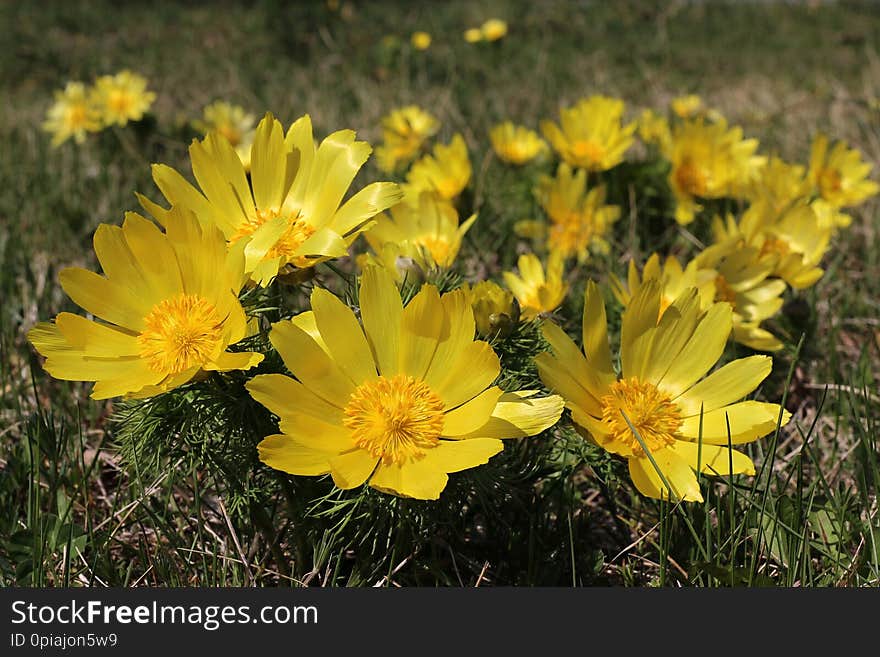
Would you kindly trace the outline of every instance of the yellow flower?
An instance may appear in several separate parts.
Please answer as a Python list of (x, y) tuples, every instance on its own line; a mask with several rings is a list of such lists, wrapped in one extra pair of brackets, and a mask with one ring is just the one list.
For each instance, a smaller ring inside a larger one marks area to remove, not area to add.
[(671, 144), (672, 136), (670, 125), (667, 119), (650, 109), (646, 109), (641, 113), (638, 123), (638, 133), (643, 142), (655, 145), (659, 148), (661, 152), (668, 152)]
[(738, 224), (732, 216), (728, 216), (726, 225), (717, 216), (713, 224), (716, 243), (739, 239), (744, 244), (758, 249), (760, 258), (773, 260), (772, 275), (780, 277), (795, 289), (803, 289), (812, 285), (822, 276), (823, 270), (817, 266), (828, 249), (833, 228), (829, 225), (823, 225), (813, 206), (802, 201), (779, 213), (770, 210), (764, 202), (756, 202), (749, 207)]
[(519, 320), (520, 312), (519, 306), (513, 294), (491, 281), (482, 281), (469, 288), (466, 283), (464, 287), (467, 293), (474, 315), (478, 334), (487, 338), (509, 335), (516, 326)]
[(691, 94), (674, 98), (671, 102), (670, 106), (674, 114), (680, 118), (685, 119), (693, 118), (701, 113), (704, 109), (702, 98), (697, 95)]
[[(243, 249), (246, 258), (245, 271), (255, 283), (266, 286), (283, 270), (309, 267), (326, 260), (347, 255), (348, 248), (360, 233), (369, 227), (374, 216), (398, 202), (403, 197), (398, 185), (388, 182), (370, 184), (339, 206), (354, 178), (371, 153), (370, 144), (355, 140), (354, 130), (336, 131), (315, 147), (310, 117), (306, 115), (294, 122), (285, 136), (280, 123), (268, 113), (257, 128), (251, 156), (251, 176), (247, 177), (242, 163), (229, 142), (216, 131), (200, 142), (194, 141), (189, 150), (194, 175), (202, 191), (188, 183), (180, 173), (165, 165), (153, 165), (153, 179), (171, 205), (181, 205), (194, 211), (201, 221), (218, 226), (233, 249)], [(143, 206), (164, 224), (166, 210), (140, 196)]]
[(818, 219), (819, 226), (823, 228), (828, 227), (835, 233), (839, 228), (845, 228), (851, 225), (852, 221), (852, 216), (842, 212), (837, 208), (823, 199), (819, 198), (810, 203)]
[(524, 320), (530, 320), (540, 315), (549, 314), (563, 302), (568, 290), (568, 284), (563, 281), (564, 259), (558, 252), (551, 252), (548, 259), (546, 275), (541, 262), (535, 254), (524, 254), (519, 257), (518, 264), (519, 275), (509, 272), (502, 273), (505, 283), (515, 296), (521, 308), (521, 315)]
[(574, 173), (566, 163), (560, 163), (555, 177), (542, 176), (535, 191), (537, 198), (550, 219), (549, 225), (545, 229), (541, 222), (518, 222), (515, 227), (517, 233), (524, 236), (533, 235), (545, 237), (548, 251), (557, 251), (565, 258), (577, 255), (580, 263), (588, 259), (590, 250), (607, 253), (610, 248), (606, 239), (612, 225), (620, 216), (619, 206), (605, 205), (606, 190), (603, 184), (586, 192), (586, 171), (582, 169)]
[(431, 46), (432, 38), (429, 33), (422, 31), (415, 31), (411, 37), (411, 45), (417, 50), (423, 51), (428, 49)]
[(402, 259), (414, 262), (424, 273), (436, 268), (449, 269), (455, 261), (464, 235), (477, 219), (475, 213), (460, 225), (458, 212), (450, 203), (429, 192), (424, 192), (419, 197), (416, 204), (402, 202), (392, 207), (390, 217), (384, 214), (377, 217), (375, 226), (364, 235), (375, 255), (360, 258), (362, 268), (367, 263), (381, 264), (400, 281), (401, 273), (398, 267)]
[(292, 474), (309, 476), (329, 474), (340, 489), (356, 488), (366, 482), (379, 491), (417, 499), (437, 499), (447, 483), (447, 474), (482, 465), (504, 448), (501, 439), (533, 436), (553, 425), (561, 414), (562, 400), (558, 397), (534, 398), (535, 391), (504, 392), (493, 384), (501, 371), (498, 358), (488, 343), (474, 340), (474, 318), (463, 289), (440, 296), (436, 288), (427, 284), (404, 308), (393, 280), (383, 269), (368, 267), (361, 280), (359, 317), (328, 291), (316, 287), (311, 296), (311, 310), (273, 325), (269, 338), (296, 379), (279, 374), (258, 375), (246, 385), (252, 396), (280, 418), (280, 434), (268, 436), (258, 444), (259, 458), (270, 467)]
[(747, 192), (747, 199), (753, 203), (762, 203), (767, 211), (773, 214), (780, 214), (797, 201), (809, 195), (810, 191), (805, 176), (805, 168), (801, 165), (787, 163), (776, 156), (769, 158), (765, 165), (759, 168), (758, 172)]
[(845, 141), (837, 141), (829, 151), (828, 137), (820, 133), (815, 139), (812, 146), (808, 180), (822, 199), (836, 208), (858, 205), (879, 192), (880, 185), (866, 178), (873, 167), (870, 163), (862, 161), (860, 152), (855, 149), (849, 149)]
[(156, 93), (146, 90), (147, 80), (142, 76), (125, 69), (114, 75), (105, 75), (97, 78), (92, 94), (94, 103), (101, 113), (105, 125), (124, 125), (130, 121), (139, 121), (150, 108), (156, 97)]
[(91, 100), (87, 95), (84, 85), (79, 82), (67, 82), (64, 91), (55, 91), (55, 101), (48, 111), (46, 119), (42, 126), (44, 130), (53, 134), (51, 145), (56, 147), (73, 136), (76, 143), (82, 143), (87, 133), (99, 131), (102, 127), (100, 113), (94, 106)]
[(601, 171), (609, 169), (622, 162), (625, 151), (631, 146), (637, 125), (635, 121), (624, 126), (621, 121), (624, 110), (624, 104), (622, 100), (599, 95), (595, 95), (581, 100), (573, 107), (560, 110), (561, 127), (551, 121), (541, 121), (541, 129), (544, 135), (563, 160), (572, 166), (586, 169), (590, 171)]
[(388, 173), (395, 171), (400, 165), (410, 162), (418, 154), (426, 140), (437, 132), (440, 125), (439, 121), (432, 115), (416, 105), (409, 105), (392, 111), (382, 119), (383, 144), (377, 147), (376, 151), (377, 163), (380, 169)]
[(413, 197), (424, 191), (434, 192), (444, 199), (451, 200), (457, 197), (468, 184), (472, 171), (465, 142), (461, 134), (455, 134), (449, 145), (435, 144), (432, 155), (426, 155), (414, 163), (407, 175), (407, 183), (404, 187), (407, 194)]
[(760, 249), (745, 245), (741, 240), (734, 239), (708, 247), (696, 257), (700, 269), (708, 269), (715, 272), (715, 302), (728, 302), (732, 309), (733, 337), (736, 342), (760, 351), (776, 351), (784, 346), (774, 335), (760, 326), (761, 322), (775, 315), (783, 305), (782, 295), (786, 288), (786, 281), (772, 277), (776, 264), (775, 258), (762, 257)]
[(255, 117), (242, 107), (218, 100), (204, 107), (202, 118), (193, 121), (193, 127), (205, 136), (212, 131), (217, 131), (230, 142), (247, 170), (249, 170), (251, 149), (255, 133)]
[(638, 295), (643, 285), (652, 280), (658, 281), (660, 286), (660, 315), (687, 289), (694, 288), (698, 290), (701, 310), (706, 310), (714, 302), (716, 273), (714, 270), (700, 269), (697, 260), (691, 260), (684, 269), (674, 256), (668, 256), (661, 266), (659, 254), (655, 253), (648, 258), (640, 276), (633, 259), (629, 264), (626, 283), (612, 273), (610, 277), (612, 293), (623, 306), (628, 306), (634, 296)]
[(480, 28), (468, 28), (464, 33), (464, 39), (469, 43), (475, 43), (479, 42), (483, 40), (483, 34)]
[(735, 196), (751, 183), (759, 168), (764, 162), (764, 158), (754, 155), (759, 143), (756, 139), (743, 139), (741, 127), (729, 128), (723, 119), (716, 123), (707, 123), (701, 118), (693, 121), (684, 121), (673, 128), (672, 141), (665, 155), (672, 165), (668, 180), (677, 204), (675, 216), (678, 223), (687, 224), (693, 221), (696, 212), (702, 208), (696, 199)]
[(736, 360), (708, 374), (723, 353), (732, 325), (730, 305), (718, 302), (703, 313), (696, 288), (686, 289), (657, 322), (661, 300), (659, 281), (654, 280), (642, 286), (622, 316), (619, 377), (613, 369), (608, 340), (605, 309), (599, 288), (591, 281), (587, 285), (583, 318), (583, 353), (562, 329), (549, 321), (541, 327), (553, 353), (542, 353), (535, 358), (542, 381), (551, 389), (563, 396), (575, 422), (588, 440), (627, 459), (632, 481), (641, 494), (654, 498), (693, 501), (703, 500), (694, 471), (712, 475), (755, 474), (754, 465), (748, 456), (727, 446), (751, 442), (787, 423), (791, 415), (777, 404), (741, 399), (756, 389), (772, 370), (771, 358), (759, 355)]
[(148, 397), (185, 384), (204, 371), (223, 371), (252, 368), (264, 358), (260, 353), (225, 351), (246, 336), (246, 317), (237, 297), (244, 276), (241, 254), (228, 254), (224, 237), (216, 228), (202, 225), (190, 212), (175, 207), (168, 215), (164, 234), (150, 221), (134, 213), (128, 213), (122, 227), (101, 224), (94, 235), (94, 247), (105, 276), (79, 268), (67, 268), (60, 273), (61, 285), (70, 298), (100, 322), (67, 312), (60, 313), (53, 323), (39, 323), (27, 334), (30, 341), (47, 360), (44, 367), (55, 378), (78, 381), (95, 381), (91, 396), (98, 400), (124, 395), (128, 397)]
[(508, 26), (506, 22), (500, 19), (493, 18), (484, 22), (480, 29), (480, 32), (483, 39), (490, 42), (498, 40), (504, 37), (508, 31)]
[(516, 126), (509, 120), (494, 126), (490, 132), (490, 138), (494, 152), (503, 161), (517, 165), (522, 165), (531, 161), (547, 150), (547, 144), (537, 133), (523, 126)]

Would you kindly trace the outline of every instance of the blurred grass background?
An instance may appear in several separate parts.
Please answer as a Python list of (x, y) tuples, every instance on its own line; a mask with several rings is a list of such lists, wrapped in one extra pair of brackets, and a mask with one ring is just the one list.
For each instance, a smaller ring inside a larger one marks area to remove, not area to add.
[[(468, 142), (474, 167), (473, 203), (484, 221), (520, 219), (531, 192), (489, 156), (488, 129), (505, 118), (536, 128), (541, 118), (556, 118), (558, 109), (592, 93), (621, 96), (632, 119), (645, 107), (664, 109), (674, 96), (695, 92), (761, 143), (761, 151), (806, 164), (812, 135), (821, 130), (858, 148), (875, 167), (880, 159), (880, 20), (872, 2), (529, 2), (522, 0), (431, 3), (346, 1), (289, 3), (269, 0), (249, 3), (163, 2), (126, 6), (105, 2), (0, 3), (0, 181), (0, 582), (24, 584), (233, 584), (260, 581), (246, 563), (260, 549), (256, 531), (227, 516), (222, 501), (194, 471), (153, 483), (120, 468), (108, 446), (109, 403), (90, 402), (82, 385), (48, 381), (23, 335), (35, 322), (72, 308), (57, 284), (57, 271), (71, 265), (95, 268), (90, 238), (99, 222), (120, 223), (124, 211), (137, 209), (134, 190), (156, 197), (148, 164), (161, 161), (187, 172), (187, 123), (215, 98), (240, 104), (257, 115), (270, 110), (285, 124), (310, 112), (318, 137), (347, 126), (375, 145), (381, 117), (395, 106), (417, 102), (442, 119), (441, 142), (460, 131)], [(513, 576), (491, 558), (468, 566), (466, 576), (433, 573), (431, 582), (473, 584), (475, 580), (502, 583), (657, 583), (669, 575), (685, 583), (876, 584), (880, 554), (876, 502), (877, 377), (880, 372), (880, 266), (876, 199), (859, 209), (852, 227), (838, 237), (818, 286), (789, 300), (788, 319), (808, 332), (800, 358), (779, 361), (780, 381), (793, 372), (787, 403), (803, 429), (778, 446), (779, 497), (761, 496), (761, 515), (753, 519), (707, 507), (702, 520), (646, 505), (601, 508), (585, 519), (581, 545), (564, 526), (572, 562), (555, 571)], [(146, 125), (94, 135), (85, 143), (52, 149), (40, 126), (56, 88), (126, 68), (144, 74), (158, 97)], [(467, 44), (461, 34), (492, 16), (508, 21), (510, 33), (496, 43)], [(726, 563), (682, 545), (693, 538), (689, 522), (731, 553)], [(414, 51), (408, 41), (415, 30), (429, 31), (434, 40), (427, 52)], [(744, 539), (764, 527), (768, 516), (776, 523), (769, 535), (739, 554)], [(620, 272), (634, 252), (628, 247), (615, 249), (611, 267)], [(263, 566), (265, 582), (285, 581), (277, 564)], [(385, 179), (370, 161), (358, 181)], [(402, 582), (426, 581), (408, 577), (406, 565), (392, 573)], [(489, 274), (500, 266), (487, 255)]]

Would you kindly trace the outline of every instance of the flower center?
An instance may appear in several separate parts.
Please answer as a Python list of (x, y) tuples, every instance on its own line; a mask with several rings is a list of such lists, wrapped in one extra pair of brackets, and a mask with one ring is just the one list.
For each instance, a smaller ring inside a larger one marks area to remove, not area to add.
[(607, 441), (629, 448), (634, 456), (644, 456), (644, 450), (624, 417), (624, 413), (650, 451), (654, 452), (672, 444), (682, 422), (677, 407), (668, 396), (651, 383), (639, 381), (636, 377), (617, 381), (611, 385), (611, 392), (601, 397), (603, 423), (611, 430)]
[(692, 196), (705, 196), (708, 188), (708, 177), (704, 169), (696, 165), (693, 161), (686, 159), (676, 169), (674, 175), (676, 183), (680, 189)]
[[(283, 263), (292, 263), (298, 267), (308, 267), (309, 259), (303, 255), (295, 255), (300, 246), (315, 232), (315, 228), (306, 222), (299, 214), (290, 218), (288, 227), (266, 254), (267, 259), (280, 257)], [(281, 216), (280, 212), (272, 209), (262, 210), (257, 209), (255, 217), (249, 217), (239, 225), (237, 231), (228, 241), (232, 244), (245, 237), (249, 237), (264, 224)]]
[(551, 216), (552, 224), (550, 228), (548, 242), (551, 250), (560, 250), (566, 257), (581, 249), (586, 247), (592, 237), (593, 227), (584, 214), (577, 211), (572, 211), (567, 213)]
[(762, 244), (760, 252), (760, 256), (770, 255), (774, 254), (783, 257), (789, 254), (790, 250), (788, 243), (786, 241), (771, 237), (767, 237)]
[(452, 245), (447, 237), (442, 235), (432, 235), (420, 237), (417, 241), (418, 244), (428, 251), (435, 264), (441, 267), (447, 267), (451, 265), (452, 255)]
[(108, 105), (113, 112), (121, 116), (128, 116), (133, 105), (133, 98), (127, 91), (117, 91), (110, 92), (108, 100)]
[(819, 184), (822, 195), (826, 197), (830, 194), (840, 192), (842, 188), (843, 178), (839, 170), (835, 168), (823, 168), (819, 176)]
[(242, 136), (240, 130), (229, 124), (222, 124), (215, 129), (228, 140), (233, 147), (237, 146), (240, 144)]
[(434, 182), (434, 186), (438, 194), (445, 199), (452, 199), (458, 194), (460, 190), (458, 181), (451, 177), (448, 176), (443, 178), (437, 179)]
[(68, 107), (65, 119), (68, 127), (72, 129), (76, 129), (85, 125), (88, 119), (86, 105), (76, 104)]
[(444, 422), (443, 401), (424, 383), (402, 373), (389, 378), (382, 376), (361, 385), (352, 393), (349, 402), (345, 407), (343, 424), (350, 430), (358, 447), (366, 450), (385, 464), (400, 464), (423, 457), (426, 450), (437, 446)]
[(147, 360), (148, 366), (155, 372), (165, 375), (173, 375), (203, 364), (215, 353), (222, 336), (222, 321), (213, 305), (201, 296), (193, 294), (180, 294), (155, 305), (144, 319), (145, 328), (137, 337), (141, 357)]
[(731, 287), (723, 275), (720, 274), (715, 277), (715, 287), (716, 291), (714, 300), (727, 302), (736, 307), (737, 294)]
[(589, 164), (594, 165), (600, 164), (606, 153), (605, 148), (600, 144), (588, 139), (589, 140), (578, 140), (572, 145), (571, 150), (574, 155), (577, 159), (582, 161), (586, 160)]

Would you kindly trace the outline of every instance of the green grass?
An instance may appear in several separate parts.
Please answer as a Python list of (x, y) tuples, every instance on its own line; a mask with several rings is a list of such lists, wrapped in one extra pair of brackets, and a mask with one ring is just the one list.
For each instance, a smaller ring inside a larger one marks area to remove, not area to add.
[[(536, 210), (530, 187), (539, 170), (511, 171), (489, 155), (487, 129), (506, 117), (533, 127), (563, 106), (594, 92), (621, 96), (633, 118), (642, 107), (663, 108), (676, 94), (696, 92), (762, 143), (762, 151), (805, 163), (812, 135), (821, 129), (856, 146), (876, 165), (880, 159), (880, 26), (871, 3), (776, 3), (530, 2), (502, 1), (475, 3), (342, 2), (338, 12), (316, 3), (228, 3), (220, 9), (180, 2), (119, 8), (108, 3), (0, 3), (0, 94), (0, 290), (0, 584), (32, 586), (91, 585), (391, 585), (876, 586), (880, 581), (880, 524), (877, 514), (880, 347), (880, 258), (876, 199), (856, 211), (853, 226), (836, 237), (817, 286), (792, 294), (775, 326), (787, 341), (760, 393), (793, 412), (792, 424), (748, 447), (759, 468), (756, 477), (703, 481), (704, 504), (678, 505), (647, 500), (634, 493), (622, 463), (588, 446), (567, 425), (542, 441), (524, 441), (467, 477), (453, 477), (438, 505), (393, 499), (368, 491), (342, 495), (321, 478), (288, 478), (255, 463), (253, 439), (272, 419), (234, 402), (242, 381), (217, 381), (194, 398), (173, 394), (144, 404), (90, 401), (87, 386), (51, 380), (24, 337), (35, 322), (75, 308), (56, 284), (59, 270), (70, 265), (96, 268), (90, 240), (99, 222), (119, 223), (125, 211), (136, 209), (135, 189), (156, 198), (148, 164), (160, 161), (187, 170), (188, 120), (216, 97), (240, 103), (259, 115), (270, 110), (286, 124), (309, 111), (319, 136), (346, 126), (377, 144), (380, 118), (392, 107), (416, 101), (442, 119), (441, 141), (462, 131), (470, 149), (475, 174), (464, 204), (481, 215), (461, 254), (461, 274), (495, 276), (514, 261), (517, 242), (506, 228)], [(127, 67), (146, 75), (158, 96), (152, 121), (53, 149), (40, 127), (53, 93), (69, 79), (90, 79)], [(591, 262), (577, 275), (601, 280), (655, 249), (693, 252), (682, 233), (648, 224), (653, 201), (640, 197), (620, 222), (611, 256)], [(513, 368), (512, 382), (535, 382), (528, 356), (540, 343), (532, 326), (498, 349)], [(467, 45), (461, 32), (491, 16), (508, 19), (511, 33), (495, 44)], [(423, 54), (408, 49), (409, 35), (418, 28), (432, 33), (435, 43)], [(370, 162), (355, 185), (384, 178)], [(575, 300), (561, 312), (575, 329), (580, 314)]]

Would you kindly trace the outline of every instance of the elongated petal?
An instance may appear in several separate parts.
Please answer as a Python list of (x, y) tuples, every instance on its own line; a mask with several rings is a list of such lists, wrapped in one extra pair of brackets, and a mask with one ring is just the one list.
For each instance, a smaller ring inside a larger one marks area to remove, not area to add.
[(549, 389), (561, 395), (567, 403), (581, 409), (585, 412), (595, 416), (601, 416), (602, 408), (598, 398), (588, 390), (585, 384), (577, 379), (571, 371), (567, 363), (555, 358), (545, 351), (537, 355), (534, 359), (541, 380)]
[(772, 359), (768, 356), (757, 355), (736, 360), (715, 371), (673, 401), (679, 406), (682, 416), (699, 415), (701, 407), (705, 413), (737, 401), (753, 391), (769, 374), (772, 368)]
[(104, 320), (139, 333), (143, 329), (144, 319), (151, 307), (142, 299), (134, 297), (121, 286), (96, 273), (81, 268), (68, 268), (61, 271), (59, 278), (62, 288), (75, 303), (87, 311)]
[(265, 374), (256, 376), (245, 384), (252, 397), (266, 407), (276, 415), (282, 418), (297, 415), (306, 415), (334, 423), (341, 424), (343, 415), (340, 408), (330, 404), (314, 393), (301, 383), (288, 376), (280, 374)]
[(363, 331), (352, 310), (330, 292), (320, 288), (315, 288), (311, 296), (311, 304), (317, 326), (333, 360), (357, 385), (377, 377), (377, 373), (372, 354)]
[(379, 368), (379, 373), (384, 376), (392, 376), (399, 371), (399, 357), (400, 335), (403, 311), (403, 305), (397, 288), (391, 276), (382, 268), (373, 266), (365, 268), (362, 277), (359, 296), (361, 316), (367, 339)]
[(681, 441), (675, 441), (675, 443), (667, 448), (673, 451), (687, 463), (696, 472), (699, 460), (700, 471), (704, 474), (729, 476), (733, 474), (740, 474), (755, 475), (755, 470), (753, 462), (747, 455), (724, 446), (704, 444), (700, 447), (697, 443), (692, 443)]
[(502, 393), (500, 388), (493, 386), (455, 409), (445, 413), (443, 429), (441, 435), (451, 437), (463, 436), (486, 424), (491, 416)]
[(364, 225), (368, 220), (398, 203), (403, 199), (403, 192), (396, 183), (386, 182), (379, 182), (370, 184), (358, 192), (342, 205), (333, 217), (329, 227), (341, 235), (345, 235)]
[(318, 448), (313, 445), (305, 445), (290, 436), (281, 434), (267, 436), (257, 446), (260, 461), (275, 469), (295, 475), (318, 475), (330, 472), (330, 459), (336, 454), (329, 445), (327, 449)]
[[(630, 476), (637, 489), (644, 495), (656, 499), (666, 499), (702, 502), (703, 498), (695, 475), (685, 460), (669, 449), (662, 449), (653, 454), (654, 459), (663, 475), (662, 479), (656, 468), (647, 457), (628, 459)], [(664, 477), (672, 488), (672, 494), (663, 482)]]
[(69, 313), (60, 313), (56, 318), (56, 325), (63, 335), (67, 344), (89, 356), (98, 357), (118, 357), (135, 356), (139, 354), (141, 350), (136, 337), (132, 332), (124, 331), (114, 327), (89, 320), (84, 317)]
[[(732, 445), (746, 443), (764, 436), (775, 430), (779, 419), (780, 409), (778, 404), (753, 401), (746, 401), (716, 409), (702, 415), (702, 439), (705, 444), (728, 445), (728, 434)], [(684, 419), (679, 430), (680, 435), (696, 441), (700, 435), (700, 414)], [(790, 418), (790, 414), (784, 410), (781, 425), (784, 426)]]
[(457, 437), (463, 439), (483, 437), (500, 439), (519, 438), (533, 436), (554, 425), (560, 418), (564, 405), (563, 399), (556, 394), (540, 398), (534, 396), (538, 391), (525, 390), (504, 394), (500, 397), (487, 422), (471, 432)]
[(499, 440), (488, 438), (470, 438), (472, 439), (451, 441), (441, 440), (435, 448), (426, 451), (423, 461), (425, 465), (445, 473), (457, 472), (484, 464), (494, 455), (503, 450), (503, 443)]
[(361, 485), (368, 479), (375, 469), (379, 459), (365, 450), (358, 448), (349, 452), (335, 456), (330, 459), (330, 468), (334, 483), (338, 487), (345, 490), (354, 488)]
[(437, 289), (431, 285), (425, 285), (403, 310), (401, 326), (399, 361), (399, 371), (418, 379), (423, 378), (433, 358), (445, 324), (445, 316)]
[(449, 409), (454, 408), (474, 397), (491, 385), (497, 378), (500, 372), (500, 362), (497, 356), (489, 344), (483, 341), (473, 341), (462, 349), (458, 358), (443, 380), (432, 386), (432, 390), (443, 400), (445, 408)]
[(607, 321), (604, 301), (598, 287), (594, 281), (589, 280), (586, 287), (582, 325), (582, 340), (584, 353), (591, 366), (597, 370), (597, 374), (607, 386), (616, 379), (612, 366), (607, 333)]
[(426, 500), (433, 500), (438, 499), (448, 480), (447, 473), (423, 460), (410, 462), (403, 465), (391, 464), (380, 464), (369, 483), (370, 486), (380, 491), (404, 497)]
[(202, 368), (209, 371), (219, 371), (246, 370), (256, 366), (263, 360), (264, 354), (253, 352), (222, 352), (219, 356), (212, 361), (205, 364)]
[(288, 189), (285, 189), (287, 150), (285, 146), (282, 126), (278, 120), (267, 114), (256, 129), (251, 152), (251, 179), (256, 207), (263, 209), (279, 208)]

